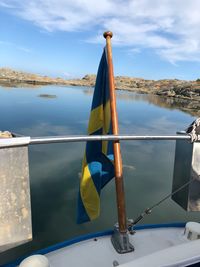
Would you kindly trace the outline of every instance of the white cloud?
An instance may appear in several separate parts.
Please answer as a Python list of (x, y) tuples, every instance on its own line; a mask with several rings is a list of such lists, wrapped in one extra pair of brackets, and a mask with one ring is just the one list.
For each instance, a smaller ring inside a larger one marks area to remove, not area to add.
[(99, 1), (85, 0), (28, 0), (0, 0), (0, 6), (5, 7), (12, 7), (11, 11), (24, 19), (32, 22), (36, 25), (48, 31), (85, 31), (90, 32), (97, 31), (96, 36), (92, 36), (86, 41), (95, 42), (103, 41), (102, 32), (108, 29), (112, 30), (114, 33), (113, 43), (120, 46), (128, 46), (130, 50), (149, 48), (153, 50), (164, 59), (174, 63), (180, 61), (200, 61), (200, 0), (194, 0), (129, 0), (125, 1), (119, 0), (103, 0)]
[(12, 8), (12, 5), (7, 3), (7, 1), (1, 0), (0, 1), (0, 7), (11, 8)]

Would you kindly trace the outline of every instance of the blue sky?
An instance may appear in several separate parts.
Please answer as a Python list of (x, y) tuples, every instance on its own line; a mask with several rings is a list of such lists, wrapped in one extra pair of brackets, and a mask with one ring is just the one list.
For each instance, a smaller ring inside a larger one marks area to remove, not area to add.
[(112, 30), (114, 35), (112, 39), (114, 68), (115, 75), (122, 75), (152, 79), (174, 78), (190, 80), (200, 78), (200, 0), (129, 0), (125, 1), (119, 0), (103, 0), (99, 1), (83, 0), (0, 0), (0, 67), (8, 67), (43, 74), (68, 78), (75, 77), (81, 77), (88, 73), (96, 73), (105, 41), (102, 35), (105, 30)]

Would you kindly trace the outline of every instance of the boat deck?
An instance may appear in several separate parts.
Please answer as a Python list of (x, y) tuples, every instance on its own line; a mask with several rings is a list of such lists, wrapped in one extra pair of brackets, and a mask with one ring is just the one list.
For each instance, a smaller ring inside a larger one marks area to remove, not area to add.
[[(182, 244), (191, 242), (186, 239), (184, 235), (184, 228), (162, 228), (160, 229), (152, 229), (138, 230), (134, 235), (130, 235), (130, 242), (134, 245), (135, 251), (130, 253), (124, 254), (118, 254), (113, 247), (110, 240), (110, 236), (101, 237), (88, 240), (51, 252), (46, 255), (49, 260), (51, 267), (65, 267), (69, 266), (78, 267), (84, 266), (91, 267), (108, 267), (121, 265), (125, 263), (129, 263), (137, 259), (142, 258), (145, 256), (150, 255), (159, 251)], [(131, 264), (130, 266), (137, 266)]]

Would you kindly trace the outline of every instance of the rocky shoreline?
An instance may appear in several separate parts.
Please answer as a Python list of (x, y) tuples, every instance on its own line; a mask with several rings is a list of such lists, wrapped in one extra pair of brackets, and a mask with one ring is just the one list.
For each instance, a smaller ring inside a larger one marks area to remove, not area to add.
[[(200, 81), (189, 81), (174, 79), (152, 80), (147, 80), (142, 78), (138, 78), (122, 76), (116, 76), (115, 79), (116, 90), (123, 90), (145, 94), (151, 94), (174, 99), (178, 101), (178, 99), (183, 100), (188, 103), (189, 109), (191, 109), (194, 105), (195, 109), (195, 114), (200, 115), (199, 111), (200, 109)], [(3, 86), (14, 87), (14, 86), (18, 87), (26, 85), (29, 86), (54, 85), (75, 86), (85, 86), (92, 87), (95, 85), (96, 75), (87, 75), (80, 79), (75, 79), (67, 80), (60, 78), (52, 78), (47, 76), (43, 76), (14, 70), (7, 68), (0, 68), (0, 85)]]

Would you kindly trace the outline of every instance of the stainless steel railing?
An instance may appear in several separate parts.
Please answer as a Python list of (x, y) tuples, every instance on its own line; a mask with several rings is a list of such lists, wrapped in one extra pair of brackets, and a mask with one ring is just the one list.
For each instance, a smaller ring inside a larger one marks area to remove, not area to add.
[(149, 140), (191, 140), (191, 136), (180, 132), (182, 134), (176, 135), (142, 135), (95, 135), (91, 136), (85, 135), (60, 136), (55, 136), (33, 137), (22, 137), (8, 138), (4, 138), (0, 139), (0, 148), (7, 147), (13, 147), (25, 145), (45, 144), (56, 143), (76, 142), (97, 141), (95, 140), (102, 141), (107, 141), (112, 140), (114, 141), (119, 140), (123, 141), (130, 140), (144, 140), (142, 141)]

